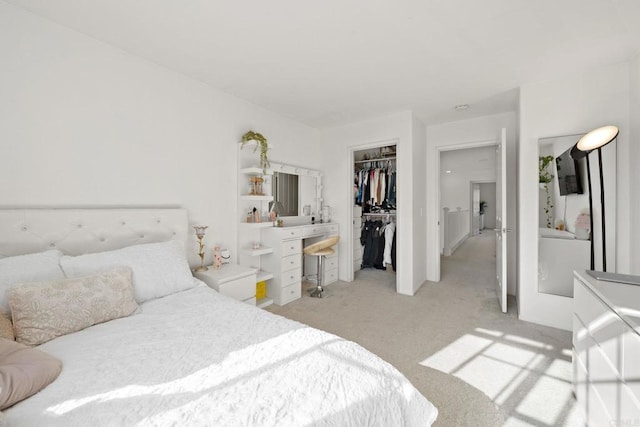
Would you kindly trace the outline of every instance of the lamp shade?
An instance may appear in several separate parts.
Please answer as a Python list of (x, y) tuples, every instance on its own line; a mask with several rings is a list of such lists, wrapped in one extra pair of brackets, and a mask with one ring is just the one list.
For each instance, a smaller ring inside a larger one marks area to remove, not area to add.
[(601, 127), (591, 131), (583, 136), (578, 142), (576, 146), (580, 151), (586, 152), (590, 152), (603, 146), (609, 143), (615, 139), (619, 132), (618, 128), (615, 126), (607, 126)]

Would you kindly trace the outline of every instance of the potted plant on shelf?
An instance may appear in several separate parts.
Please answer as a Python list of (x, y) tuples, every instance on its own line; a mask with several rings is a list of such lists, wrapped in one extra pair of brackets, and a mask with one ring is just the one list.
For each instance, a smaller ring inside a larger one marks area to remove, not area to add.
[(260, 161), (259, 165), (263, 170), (263, 174), (266, 174), (266, 170), (270, 167), (270, 163), (268, 159), (268, 143), (266, 138), (260, 133), (255, 132), (251, 130), (242, 135), (241, 145), (241, 149), (247, 142), (255, 141), (256, 145), (254, 149), (254, 153), (260, 146)]
[(550, 155), (546, 156), (539, 156), (539, 185), (545, 190), (546, 196), (546, 201), (544, 210), (546, 215), (546, 224), (547, 228), (552, 228), (552, 214), (551, 210), (553, 206), (551, 202), (551, 196), (549, 187), (549, 183), (553, 181), (554, 175), (550, 173), (547, 169), (549, 165), (554, 159), (554, 157)]

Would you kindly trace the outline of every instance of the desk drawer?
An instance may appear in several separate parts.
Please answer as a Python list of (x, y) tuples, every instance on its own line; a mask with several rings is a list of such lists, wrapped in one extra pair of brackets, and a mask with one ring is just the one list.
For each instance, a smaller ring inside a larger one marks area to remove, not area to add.
[(284, 272), (295, 269), (301, 269), (301, 258), (302, 258), (300, 254), (295, 254), (289, 256), (283, 257), (281, 263), (281, 271)]
[(282, 239), (297, 238), (303, 237), (302, 236), (302, 230), (299, 228), (284, 228), (280, 229), (282, 230), (280, 234), (282, 238)]
[(288, 241), (283, 241), (282, 244), (281, 248), (282, 256), (284, 257), (289, 256), (295, 254), (300, 254), (301, 252), (301, 240), (290, 240)]
[(338, 234), (339, 232), (339, 225), (337, 224), (329, 224), (325, 226), (325, 233), (332, 235)]
[(326, 271), (336, 269), (338, 268), (338, 258), (336, 257), (332, 257), (330, 258), (326, 258), (324, 262), (324, 270)]
[(301, 270), (302, 269), (298, 268), (293, 270), (287, 271), (282, 273), (281, 280), (281, 287), (283, 288), (289, 286), (293, 284), (301, 285)]
[(322, 225), (312, 225), (314, 226), (309, 226), (304, 228), (303, 231), (303, 237), (305, 237), (316, 236), (325, 234), (326, 230), (326, 226)]
[(282, 305), (283, 305), (298, 299), (301, 297), (301, 283), (296, 283), (298, 284), (293, 284), (282, 289), (282, 294), (281, 301)]
[(323, 284), (329, 284), (337, 281), (338, 279), (338, 270), (336, 267), (335, 269), (329, 270), (325, 270), (325, 274), (323, 278)]

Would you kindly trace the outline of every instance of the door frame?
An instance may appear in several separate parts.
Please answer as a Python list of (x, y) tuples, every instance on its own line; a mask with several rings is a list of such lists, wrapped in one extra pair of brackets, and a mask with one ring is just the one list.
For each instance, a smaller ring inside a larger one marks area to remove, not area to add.
[[(398, 149), (399, 143), (399, 138), (391, 139), (355, 145), (351, 145), (347, 147), (349, 154), (349, 164), (348, 162), (350, 182), (348, 189), (349, 223), (347, 249), (348, 251), (347, 256), (348, 262), (347, 273), (347, 278), (350, 282), (354, 280), (355, 274), (353, 263), (354, 259), (353, 254), (354, 247), (353, 244), (355, 236), (353, 231), (354, 221), (353, 222), (354, 214), (353, 179), (355, 156), (355, 152), (365, 150), (394, 145), (396, 146), (396, 166), (397, 164)], [(396, 268), (397, 272), (400, 272), (401, 259), (398, 259)], [(400, 206), (396, 206), (396, 215), (399, 216)], [(396, 293), (399, 281), (396, 279)]]
[(474, 148), (491, 146), (495, 146), (499, 143), (497, 139), (483, 140), (457, 144), (443, 145), (434, 146), (437, 154), (435, 176), (435, 186), (437, 193), (437, 203), (433, 203), (432, 211), (433, 217), (436, 222), (436, 234), (437, 238), (427, 242), (430, 248), (427, 252), (436, 258), (431, 261), (435, 268), (434, 281), (439, 283), (441, 276), (441, 267), (440, 235), (442, 224), (440, 224), (441, 204), (441, 182), (440, 178), (441, 164), (441, 153), (447, 151), (453, 151)]

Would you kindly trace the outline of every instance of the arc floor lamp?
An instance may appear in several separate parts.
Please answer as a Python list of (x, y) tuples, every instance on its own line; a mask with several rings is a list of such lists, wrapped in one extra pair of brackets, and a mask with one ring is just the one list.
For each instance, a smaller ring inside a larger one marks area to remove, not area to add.
[(591, 270), (595, 269), (594, 254), (592, 192), (589, 155), (594, 150), (598, 150), (598, 163), (600, 186), (601, 212), (602, 257), (602, 272), (607, 272), (606, 257), (606, 236), (605, 213), (605, 202), (604, 183), (601, 148), (615, 140), (620, 130), (615, 126), (609, 126), (601, 127), (591, 131), (582, 137), (571, 150), (571, 156), (575, 159), (586, 158), (589, 198), (589, 206), (591, 214), (590, 224), (591, 228)]

